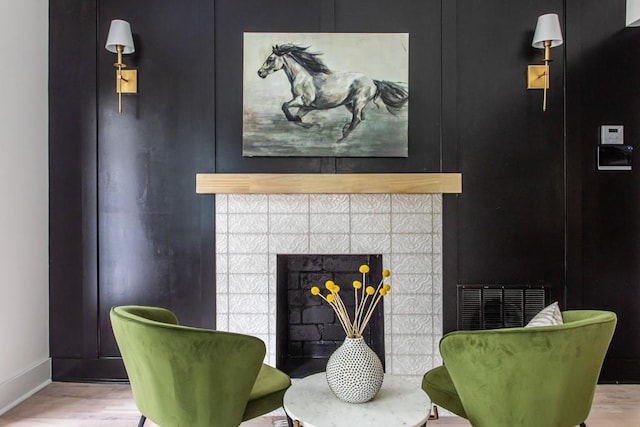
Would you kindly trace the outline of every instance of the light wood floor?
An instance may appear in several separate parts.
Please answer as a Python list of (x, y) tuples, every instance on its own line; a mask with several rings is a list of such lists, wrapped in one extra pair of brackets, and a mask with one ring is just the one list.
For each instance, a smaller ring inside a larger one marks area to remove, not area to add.
[[(99, 384), (53, 383), (0, 417), (0, 426), (33, 427), (47, 426), (84, 427), (136, 427), (139, 415), (133, 402), (130, 387), (122, 384)], [(587, 421), (587, 427), (640, 426), (640, 385), (599, 385), (597, 389), (591, 414)], [(242, 427), (280, 427), (283, 417), (262, 417), (242, 424)], [(438, 420), (429, 422), (429, 427), (448, 426), (470, 427), (469, 423), (459, 417), (442, 417)], [(144, 426), (155, 426), (150, 421)]]

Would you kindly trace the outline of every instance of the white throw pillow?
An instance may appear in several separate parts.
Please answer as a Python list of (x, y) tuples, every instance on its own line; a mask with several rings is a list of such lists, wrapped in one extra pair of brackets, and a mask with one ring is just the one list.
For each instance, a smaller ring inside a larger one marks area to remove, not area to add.
[(554, 302), (548, 306), (543, 309), (531, 319), (531, 321), (524, 327), (533, 327), (546, 326), (559, 325), (563, 324), (563, 320), (561, 312), (558, 305), (558, 302)]

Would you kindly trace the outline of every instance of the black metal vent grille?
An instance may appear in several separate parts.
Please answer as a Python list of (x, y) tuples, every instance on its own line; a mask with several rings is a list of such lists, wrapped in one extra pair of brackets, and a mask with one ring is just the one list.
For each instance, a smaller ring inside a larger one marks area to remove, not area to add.
[(525, 325), (543, 308), (547, 305), (548, 287), (544, 286), (518, 285), (458, 285), (458, 329), (465, 330), (493, 329), (507, 327), (521, 327)]

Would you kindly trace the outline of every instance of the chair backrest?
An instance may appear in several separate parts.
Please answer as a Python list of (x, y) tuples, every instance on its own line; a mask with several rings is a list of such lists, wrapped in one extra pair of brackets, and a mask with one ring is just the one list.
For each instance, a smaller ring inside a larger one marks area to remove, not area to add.
[(601, 367), (616, 325), (616, 316), (613, 312), (581, 310), (563, 312), (564, 325), (529, 328), (515, 328), (475, 331), (459, 331), (450, 333), (441, 338), (440, 349), (443, 360), (457, 391), (469, 421), (475, 427), (570, 427), (584, 422), (589, 413)]
[(136, 404), (141, 413), (158, 425), (167, 426), (206, 426), (235, 427), (240, 424), (251, 391), (261, 367), (265, 353), (265, 345), (259, 338), (244, 335), (180, 326), (174, 314), (162, 308), (135, 306), (112, 307), (110, 314), (114, 334), (128, 374)]

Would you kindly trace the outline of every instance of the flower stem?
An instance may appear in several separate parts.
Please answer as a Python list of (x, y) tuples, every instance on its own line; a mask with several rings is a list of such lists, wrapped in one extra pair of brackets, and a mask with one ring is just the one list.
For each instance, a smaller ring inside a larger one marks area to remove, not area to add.
[(362, 334), (368, 323), (377, 305), (382, 297), (383, 296), (379, 293), (376, 299), (374, 296), (374, 299), (370, 305), (360, 330), (359, 333)]

